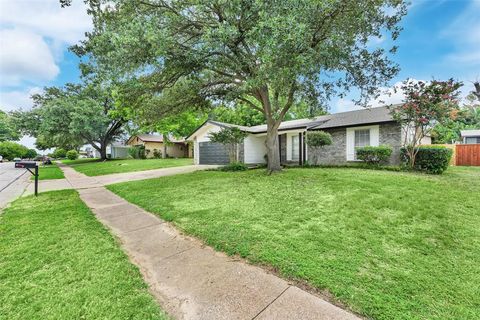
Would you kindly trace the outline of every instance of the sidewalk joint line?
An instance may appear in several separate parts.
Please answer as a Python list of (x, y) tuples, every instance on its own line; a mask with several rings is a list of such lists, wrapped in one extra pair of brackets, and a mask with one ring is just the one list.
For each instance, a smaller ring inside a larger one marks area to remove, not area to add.
[(286, 288), (275, 298), (269, 303), (258, 313), (250, 320), (253, 320), (255, 319), (262, 313), (271, 305), (291, 287), (291, 285), (287, 285), (287, 288)]
[(140, 231), (140, 230), (155, 226), (160, 225), (164, 222), (159, 222), (161, 223), (157, 223), (150, 225), (142, 227), (132, 230), (125, 232), (122, 233), (127, 234), (128, 234), (132, 232)]
[(157, 261), (162, 261), (170, 258), (174, 256), (178, 255), (194, 248), (193, 246), (191, 247), (190, 247), (186, 249), (180, 251), (170, 255), (162, 258)]

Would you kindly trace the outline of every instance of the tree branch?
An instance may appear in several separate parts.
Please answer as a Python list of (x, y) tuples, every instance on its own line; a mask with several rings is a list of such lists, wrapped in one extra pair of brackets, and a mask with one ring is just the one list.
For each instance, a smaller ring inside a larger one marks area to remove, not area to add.
[(242, 97), (238, 97), (237, 99), (247, 103), (249, 105), (254, 109), (262, 113), (263, 115), (265, 111), (261, 108), (256, 105), (251, 101), (247, 99)]

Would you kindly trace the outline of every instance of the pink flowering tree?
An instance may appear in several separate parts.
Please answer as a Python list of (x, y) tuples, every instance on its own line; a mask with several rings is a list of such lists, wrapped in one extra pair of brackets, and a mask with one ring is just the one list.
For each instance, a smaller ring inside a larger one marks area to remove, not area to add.
[(405, 147), (410, 166), (414, 167), (419, 145), (424, 137), (428, 136), (430, 132), (436, 124), (445, 122), (450, 119), (455, 119), (458, 111), (458, 99), (459, 93), (458, 89), (462, 86), (462, 82), (457, 82), (452, 79), (445, 81), (441, 81), (433, 80), (429, 82), (419, 81), (414, 81), (407, 79), (402, 83), (401, 88), (405, 95), (403, 104), (390, 107), (391, 113), (394, 119), (402, 125), (403, 135), (403, 146)]

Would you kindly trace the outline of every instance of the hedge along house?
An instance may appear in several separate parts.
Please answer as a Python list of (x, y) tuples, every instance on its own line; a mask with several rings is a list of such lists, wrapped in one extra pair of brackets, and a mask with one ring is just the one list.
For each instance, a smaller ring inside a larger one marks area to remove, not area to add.
[[(154, 157), (154, 151), (160, 152), (163, 157), (164, 149), (164, 140), (163, 135), (159, 134), (138, 134), (130, 137), (127, 141), (127, 145), (132, 146), (137, 146), (141, 145), (145, 147), (145, 152), (148, 159)], [(166, 145), (166, 157), (182, 158), (187, 157), (191, 157), (191, 154), (189, 146), (186, 140), (182, 139), (178, 139), (170, 137)]]
[[(380, 107), (326, 115), (310, 119), (303, 119), (281, 122), (278, 135), (281, 164), (302, 164), (315, 158), (317, 164), (343, 164), (356, 161), (356, 148), (364, 146), (372, 146), (387, 145), (392, 147), (393, 151), (389, 161), (390, 164), (398, 164), (400, 160), (400, 149), (404, 140), (401, 125), (392, 118), (388, 107)], [(228, 155), (223, 145), (211, 142), (209, 137), (210, 133), (219, 131), (227, 127), (237, 127), (248, 134), (240, 146), (240, 160), (247, 164), (258, 164), (265, 163), (267, 151), (265, 144), (267, 126), (263, 125), (248, 127), (208, 120), (186, 139), (193, 142), (194, 148), (194, 164), (228, 164)], [(320, 130), (330, 133), (332, 137), (332, 144), (321, 148), (309, 150), (306, 140), (307, 132)], [(429, 139), (425, 139), (421, 144), (430, 144)], [(309, 157), (309, 152), (316, 152), (316, 154)]]

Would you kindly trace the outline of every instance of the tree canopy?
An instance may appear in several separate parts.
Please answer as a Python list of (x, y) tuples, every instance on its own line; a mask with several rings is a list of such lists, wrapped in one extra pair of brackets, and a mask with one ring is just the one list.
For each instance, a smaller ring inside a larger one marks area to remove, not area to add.
[(106, 146), (123, 133), (123, 128), (127, 121), (119, 107), (120, 102), (115, 99), (115, 88), (104, 83), (86, 82), (82, 84), (68, 84), (62, 88), (54, 87), (45, 88), (43, 93), (33, 95), (34, 105), (31, 111), (17, 112), (16, 116), (24, 133), (37, 137), (37, 147), (42, 148), (60, 147), (68, 150), (75, 149), (87, 142), (100, 153), (102, 159), (106, 159)]
[(1, 110), (0, 111), (0, 142), (7, 141), (15, 141), (20, 139), (20, 135), (19, 131), (10, 115)]
[(79, 54), (94, 55), (100, 64), (121, 69), (125, 77), (138, 78), (142, 84), (142, 92), (138, 97), (148, 97), (145, 109), (147, 114), (166, 114), (174, 110), (196, 106), (200, 108), (240, 101), (264, 115), (268, 129), (266, 140), (269, 172), (281, 169), (277, 142), (277, 129), (295, 102), (303, 101), (313, 108), (320, 108), (332, 95), (343, 94), (354, 86), (360, 90), (359, 101), (365, 102), (377, 93), (377, 88), (387, 83), (398, 71), (398, 67), (390, 61), (389, 54), (395, 52), (395, 46), (388, 50), (373, 47), (371, 37), (397, 37), (400, 30), (398, 23), (407, 10), (403, 0), (287, 0), (281, 1), (219, 0), (186, 1), (182, 0), (88, 0), (95, 30), (87, 35), (87, 40), (73, 49)]
[(461, 140), (460, 131), (470, 129), (480, 129), (480, 89), (478, 98), (474, 91), (466, 97), (466, 102), (458, 111), (454, 119), (448, 119), (442, 123), (436, 124), (431, 133), (434, 143), (452, 143)]

